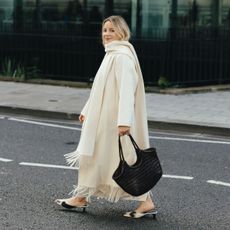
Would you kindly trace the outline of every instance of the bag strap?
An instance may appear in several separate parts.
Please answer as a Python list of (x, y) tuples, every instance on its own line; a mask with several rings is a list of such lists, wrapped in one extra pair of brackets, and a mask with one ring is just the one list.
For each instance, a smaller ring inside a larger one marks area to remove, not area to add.
[(128, 135), (135, 149), (136, 150), (140, 150), (140, 149), (135, 141), (131, 135), (130, 133), (129, 135)]
[(120, 137), (120, 135), (118, 139), (119, 149), (119, 153), (120, 161), (126, 162), (125, 161), (124, 157), (121, 143)]
[[(121, 161), (125, 162), (125, 160), (122, 147), (120, 138), (122, 137), (120, 135), (118, 139), (119, 149), (119, 156)], [(129, 135), (128, 135), (137, 153), (138, 149), (139, 151), (140, 149), (131, 135), (130, 133)]]

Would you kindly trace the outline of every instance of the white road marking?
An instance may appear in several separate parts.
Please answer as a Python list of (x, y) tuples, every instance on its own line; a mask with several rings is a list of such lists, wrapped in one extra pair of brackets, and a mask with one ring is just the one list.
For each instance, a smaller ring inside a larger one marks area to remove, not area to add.
[[(149, 136), (150, 139), (163, 140), (176, 141), (180, 141), (195, 142), (202, 143), (219, 144), (223, 144), (230, 145), (230, 141), (220, 141), (214, 140), (198, 139), (186, 138), (168, 137), (161, 137)], [(38, 125), (46, 126), (50, 127), (61, 128), (65, 129), (81, 131), (81, 128), (67, 126), (51, 124), (49, 123), (39, 122), (27, 120), (14, 118), (8, 118), (8, 120), (9, 120), (26, 123)]]
[[(75, 170), (79, 169), (77, 167), (73, 167), (60, 165), (44, 164), (38, 163), (26, 162), (22, 162), (18, 164), (22, 165), (27, 166), (44, 167), (53, 168), (68, 169), (72, 169)], [(187, 180), (191, 180), (194, 178), (192, 177), (186, 176), (170, 175), (163, 175), (162, 177), (166, 178), (183, 179)]]
[(217, 141), (215, 140), (227, 141), (228, 143), (229, 139), (226, 137), (222, 137), (208, 136), (206, 134), (196, 133), (175, 133), (171, 132), (155, 131), (149, 131), (149, 135), (152, 136), (160, 135), (164, 137), (164, 136), (175, 137), (181, 137), (181, 136), (189, 138), (193, 138), (193, 139), (197, 138), (202, 139), (200, 138), (205, 139), (212, 140)]
[(179, 179), (190, 180), (191, 180), (195, 177), (185, 176), (171, 175), (164, 175), (161, 177), (168, 178)]
[[(18, 121), (18, 122), (35, 124), (37, 125), (48, 126), (52, 127), (68, 129), (73, 130), (81, 131), (81, 128), (67, 126), (51, 124), (51, 123), (42, 122), (38, 122), (30, 120), (21, 119), (8, 117), (8, 120)], [(198, 139), (190, 139), (170, 137), (158, 137), (150, 136), (150, 139), (158, 139), (173, 140), (192, 141), (197, 142)], [(170, 133), (170, 135), (175, 136), (183, 136), (192, 137), (197, 136), (195, 137), (201, 138), (202, 136), (202, 134), (195, 134), (191, 135), (181, 134)], [(215, 141), (214, 139), (214, 142), (216, 142), (220, 144), (230, 144), (230, 142), (226, 141)], [(167, 135), (167, 133), (165, 132), (159, 132), (159, 131), (155, 134), (160, 134)], [(76, 125), (76, 122), (70, 122), (66, 123), (69, 124)], [(5, 117), (0, 116), (0, 119), (4, 119), (7, 117), (3, 116)], [(55, 123), (62, 123), (62, 124), (66, 122), (61, 122), (55, 121)], [(211, 140), (203, 140), (203, 141), (207, 143), (207, 141), (211, 142)], [(150, 133), (154, 133), (154, 132), (151, 131)], [(202, 142), (202, 140), (200, 141)]]
[(48, 123), (39, 122), (27, 120), (21, 119), (12, 118), (8, 118), (8, 120), (16, 121), (19, 122), (32, 124), (45, 126), (59, 128), (67, 129), (72, 130), (76, 130), (81, 131), (81, 128), (72, 127), (68, 126), (57, 125)]
[(5, 162), (12, 162), (14, 160), (4, 158), (0, 158), (0, 161)]
[[(40, 163), (26, 162), (20, 162), (19, 165), (27, 166), (38, 167), (54, 168), (65, 169), (78, 170), (78, 168), (76, 167), (65, 166), (61, 165), (45, 164)], [(187, 180), (191, 180), (195, 178), (190, 176), (185, 176), (173, 175), (165, 174), (161, 177), (165, 178), (180, 179)], [(230, 183), (222, 182), (223, 181), (208, 180), (207, 183), (209, 183), (219, 185), (230, 187)], [(0, 158), (0, 161), (7, 162), (13, 161), (14, 160), (4, 158)]]
[(26, 162), (22, 162), (20, 163), (19, 164), (19, 165), (30, 166), (40, 167), (55, 168), (66, 169), (70, 169), (75, 170), (79, 168), (73, 167), (60, 165), (44, 164), (38, 163)]
[(208, 180), (207, 183), (209, 183), (219, 185), (230, 187), (230, 183), (222, 182), (222, 181)]
[(167, 137), (155, 137), (151, 136), (148, 138), (152, 139), (161, 140), (165, 140), (180, 141), (195, 142), (203, 143), (218, 144), (223, 144), (230, 145), (230, 142), (226, 141), (222, 141), (208, 140), (202, 139), (204, 140), (200, 139), (193, 139), (183, 138)]
[[(222, 141), (212, 140), (185, 138), (167, 137), (159, 137), (152, 136), (148, 137), (151, 139), (162, 140), (184, 141), (193, 142), (207, 143), (220, 144), (225, 144), (230, 145), (230, 142), (226, 141)], [(32, 124), (45, 126), (73, 130), (81, 131), (81, 128), (72, 127), (60, 125), (57, 125), (49, 123), (39, 122), (22, 119), (10, 118), (7, 119), (9, 120)], [(18, 164), (21, 165), (27, 166), (42, 167), (52, 168), (67, 169), (76, 170), (79, 168), (75, 167), (74, 167), (59, 165), (46, 164), (27, 162), (22, 162)], [(185, 176), (173, 175), (165, 174), (161, 177), (165, 178), (182, 179), (187, 180), (191, 180), (195, 178), (190, 176)], [(225, 186), (230, 187), (230, 183), (219, 181), (212, 180), (208, 180), (207, 183)], [(14, 160), (4, 158), (0, 158), (0, 161), (5, 162), (11, 162)], [(0, 116), (0, 119), (4, 119), (7, 117)]]

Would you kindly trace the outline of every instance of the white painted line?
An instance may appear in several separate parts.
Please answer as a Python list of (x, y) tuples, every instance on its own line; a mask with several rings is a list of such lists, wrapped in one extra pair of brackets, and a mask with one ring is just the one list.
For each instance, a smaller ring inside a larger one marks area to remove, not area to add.
[(0, 158), (0, 161), (5, 162), (12, 162), (14, 160), (4, 158)]
[(19, 122), (33, 124), (45, 126), (59, 128), (67, 129), (72, 130), (76, 130), (81, 131), (81, 128), (72, 127), (68, 126), (57, 125), (53, 124), (40, 122), (32, 121), (21, 119), (12, 118), (8, 118), (8, 120), (16, 121)]
[(1, 116), (0, 115), (0, 119), (5, 119), (5, 117)]
[[(199, 139), (185, 138), (167, 137), (161, 137), (149, 136), (150, 139), (163, 140), (176, 141), (180, 141), (195, 142), (202, 143), (219, 144), (223, 144), (230, 145), (230, 141), (223, 141), (211, 140)], [(49, 123), (39, 122), (27, 120), (21, 119), (12, 118), (8, 118), (8, 120), (16, 121), (19, 122), (32, 124), (46, 126), (50, 127), (61, 128), (65, 129), (81, 131), (81, 128), (67, 126), (51, 124)]]
[(207, 183), (209, 183), (219, 185), (230, 187), (230, 183), (222, 182), (222, 181), (208, 180)]
[(23, 162), (19, 163), (19, 165), (30, 166), (40, 167), (55, 168), (66, 169), (70, 169), (75, 170), (79, 168), (75, 167), (65, 166), (60, 165), (44, 164), (38, 163), (26, 162)]
[(191, 180), (195, 177), (185, 176), (171, 175), (165, 175), (165, 174), (161, 177), (166, 178), (180, 179), (189, 180)]
[(168, 137), (155, 137), (151, 136), (148, 138), (152, 139), (161, 140), (165, 140), (180, 141), (196, 142), (203, 143), (219, 144), (223, 144), (230, 145), (230, 142), (222, 141), (209, 140), (195, 139), (182, 138)]
[[(72, 167), (60, 165), (44, 164), (38, 163), (26, 162), (22, 162), (18, 164), (26, 166), (44, 167), (52, 168), (67, 169), (77, 170), (79, 168), (75, 167)], [(187, 180), (191, 180), (194, 178), (192, 177), (186, 176), (170, 175), (164, 175), (162, 177), (167, 178), (182, 179)]]
[(185, 137), (190, 138), (196, 139), (194, 138), (203, 139), (208, 138), (208, 140), (217, 140), (217, 141), (219, 140), (224, 141), (222, 140), (229, 141), (229, 139), (222, 137), (220, 138), (212, 136), (207, 136), (206, 134), (196, 133), (189, 133), (191, 134), (185, 133), (174, 133), (170, 132), (156, 131), (149, 131), (149, 135), (151, 136), (155, 136), (159, 134), (163, 136), (164, 138), (164, 136), (175, 137), (183, 137), (181, 136)]

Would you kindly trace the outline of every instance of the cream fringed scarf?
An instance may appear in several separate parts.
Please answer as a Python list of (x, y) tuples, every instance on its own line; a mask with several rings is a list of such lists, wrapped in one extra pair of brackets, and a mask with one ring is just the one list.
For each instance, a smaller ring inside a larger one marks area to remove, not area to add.
[[(88, 115), (83, 124), (80, 140), (77, 149), (73, 152), (69, 153), (65, 155), (68, 165), (79, 167), (79, 160), (86, 159), (93, 156), (97, 132), (97, 126), (99, 121), (102, 103), (104, 94), (104, 90), (107, 80), (108, 74), (113, 66), (116, 54), (123, 54), (127, 55), (133, 59), (135, 63), (137, 73), (139, 77), (139, 83), (137, 87), (136, 97), (138, 97), (144, 103), (139, 103), (135, 109), (137, 119), (141, 120), (141, 124), (146, 123), (144, 129), (147, 130), (147, 123), (145, 122), (146, 116), (145, 98), (144, 91), (144, 86), (143, 82), (142, 75), (139, 63), (136, 53), (132, 45), (127, 41), (114, 41), (104, 46), (106, 54), (96, 75), (93, 84), (87, 105), (87, 113)], [(146, 140), (146, 136), (142, 138)], [(147, 142), (145, 145), (149, 145)], [(143, 133), (148, 133), (147, 131)]]

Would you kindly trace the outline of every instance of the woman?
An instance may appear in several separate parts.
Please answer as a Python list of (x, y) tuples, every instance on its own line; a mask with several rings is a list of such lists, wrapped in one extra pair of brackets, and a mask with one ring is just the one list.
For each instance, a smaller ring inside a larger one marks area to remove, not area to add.
[(56, 203), (66, 208), (81, 208), (85, 209), (90, 201), (90, 197), (94, 196), (107, 199), (108, 201), (115, 202), (121, 199), (136, 200), (140, 201), (140, 204), (134, 212), (127, 212), (123, 215), (127, 217), (139, 218), (148, 214), (156, 214), (155, 208), (149, 192), (139, 197), (133, 197), (122, 190), (112, 179), (112, 175), (119, 163), (118, 139), (118, 135), (122, 136), (122, 145), (126, 159), (129, 164), (133, 164), (136, 158), (136, 154), (127, 134), (132, 134), (139, 146), (144, 149), (149, 147), (149, 142), (146, 111), (144, 86), (140, 66), (134, 48), (128, 41), (130, 37), (130, 30), (124, 19), (120, 16), (110, 16), (103, 21), (102, 26), (102, 39), (106, 54), (96, 75), (89, 98), (78, 119), (83, 123), (80, 141), (76, 151), (66, 155), (67, 161), (70, 165), (79, 167), (78, 184), (72, 193), (73, 197), (66, 199), (57, 199)]

